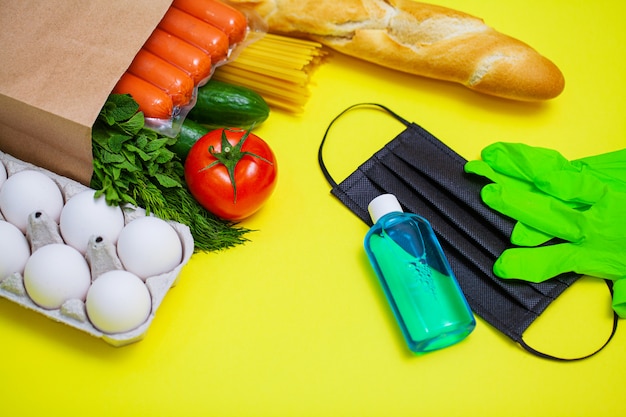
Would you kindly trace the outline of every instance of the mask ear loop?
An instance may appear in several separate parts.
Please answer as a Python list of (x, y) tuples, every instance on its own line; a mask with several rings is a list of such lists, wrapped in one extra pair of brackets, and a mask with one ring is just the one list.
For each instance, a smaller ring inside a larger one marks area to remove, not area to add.
[(359, 103), (352, 105), (345, 109), (340, 113), (331, 121), (326, 130), (323, 137), (318, 150), (318, 162), (324, 176), (333, 189), (339, 185), (337, 183), (330, 174), (323, 160), (323, 147), (330, 130), (334, 123), (347, 112), (357, 107), (371, 106), (380, 108), (384, 110), (399, 121), (406, 126), (412, 124), (385, 106), (377, 103), (369, 103)]
[[(537, 350), (528, 345), (523, 339), (523, 337), (518, 340), (518, 342), (524, 349), (533, 354), (539, 357), (546, 359), (554, 360), (564, 362), (570, 362), (579, 361), (594, 356), (605, 348), (613, 338), (616, 333), (617, 328), (619, 320), (618, 314), (614, 311), (613, 314), (613, 323), (611, 332), (606, 341), (597, 349), (591, 353), (581, 357), (571, 358), (563, 358), (551, 355)], [(612, 281), (610, 280), (605, 280), (611, 294), (611, 298), (613, 296)]]
[[(348, 107), (341, 112), (330, 122), (324, 134), (318, 150), (318, 162), (324, 176), (332, 188), (338, 187), (337, 183), (330, 174), (323, 160), (323, 147), (331, 128), (339, 118), (349, 111), (357, 107), (371, 106), (380, 108), (387, 112), (406, 126), (412, 124), (394, 112), (387, 107), (377, 103), (358, 103)], [(521, 347), (530, 353), (539, 357), (556, 361), (569, 362), (583, 360), (595, 355), (604, 349), (614, 337), (618, 325), (619, 317), (614, 311), (612, 330), (607, 340), (595, 351), (587, 355), (575, 358), (563, 358), (551, 355), (537, 350), (528, 345), (523, 339), (523, 337), (516, 338)], [(608, 286), (611, 296), (613, 295), (612, 284), (611, 280), (605, 280)]]

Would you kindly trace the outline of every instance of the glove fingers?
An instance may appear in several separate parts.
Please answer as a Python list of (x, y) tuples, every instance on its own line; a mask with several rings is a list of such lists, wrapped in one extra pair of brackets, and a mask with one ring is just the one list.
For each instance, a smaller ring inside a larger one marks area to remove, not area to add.
[(485, 177), (497, 184), (502, 177), (502, 175), (494, 171), (488, 164), (483, 161), (478, 160), (467, 161), (464, 167), (465, 172), (478, 175)]
[(505, 250), (495, 263), (493, 269), (496, 276), (508, 279), (519, 279), (535, 283), (542, 282), (566, 272), (576, 271), (575, 262), (580, 250), (577, 246), (565, 243), (554, 245), (531, 248), (516, 248)]
[(566, 204), (547, 195), (511, 189), (495, 184), (490, 184), (482, 188), (481, 196), (485, 204), (497, 211), (548, 235), (561, 238), (570, 241), (579, 241), (583, 236), (579, 225), (582, 223), (583, 213), (571, 208)]
[(466, 163), (464, 167), (465, 172), (482, 176), (487, 178), (493, 182), (504, 185), (508, 187), (514, 187), (525, 190), (530, 191), (535, 188), (533, 184), (517, 178), (504, 175), (496, 171), (485, 162), (480, 160), (473, 160)]
[(512, 143), (498, 142), (484, 148), (481, 154), (482, 159), (497, 172), (529, 182), (533, 183), (537, 177), (544, 175), (548, 172), (566, 169), (574, 169), (567, 160), (557, 151), (545, 148), (534, 147), (519, 143)]
[(574, 171), (555, 171), (537, 177), (536, 182), (537, 187), (544, 192), (565, 201), (570, 202), (573, 207), (577, 206), (582, 207), (596, 203), (601, 198), (605, 195), (608, 189), (605, 183), (592, 175)]
[(529, 247), (542, 245), (555, 237), (517, 221), (514, 227), (510, 239), (511, 243), (520, 246), (525, 246)]
[[(626, 280), (625, 272), (626, 266), (623, 253), (613, 254), (609, 252), (596, 250), (599, 248), (569, 243), (561, 243), (552, 245), (528, 248), (514, 248), (505, 250), (496, 261), (493, 268), (495, 275), (504, 278), (515, 278), (533, 282), (541, 282), (566, 272), (572, 272), (615, 281), (620, 280)], [(626, 303), (626, 281), (623, 285), (624, 291), (621, 299)], [(626, 313), (626, 304), (623, 308)]]

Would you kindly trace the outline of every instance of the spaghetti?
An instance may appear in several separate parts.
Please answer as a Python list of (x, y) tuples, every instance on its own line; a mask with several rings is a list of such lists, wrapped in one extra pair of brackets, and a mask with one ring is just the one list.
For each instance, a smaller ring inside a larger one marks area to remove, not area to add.
[(260, 94), (270, 106), (296, 113), (301, 112), (309, 96), (308, 84), (312, 70), (320, 63), (325, 54), (321, 44), (317, 42), (271, 34), (267, 34), (260, 39), (242, 49), (238, 56), (230, 62), (217, 68), (213, 75), (214, 79), (250, 88)]

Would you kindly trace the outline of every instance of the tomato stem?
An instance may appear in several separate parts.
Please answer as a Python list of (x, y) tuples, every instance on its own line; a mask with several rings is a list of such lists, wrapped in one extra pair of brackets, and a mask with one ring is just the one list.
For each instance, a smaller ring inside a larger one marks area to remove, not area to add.
[(233, 187), (234, 194), (234, 198), (233, 202), (236, 203), (237, 197), (237, 192), (236, 183), (234, 175), (235, 168), (238, 162), (246, 155), (259, 159), (272, 165), (272, 162), (254, 153), (240, 150), (251, 132), (251, 130), (246, 130), (244, 134), (236, 145), (232, 146), (228, 140), (226, 132), (229, 131), (236, 131), (232, 129), (223, 129), (221, 140), (221, 152), (216, 151), (213, 145), (209, 146), (208, 151), (216, 160), (202, 169), (201, 171), (209, 169), (218, 164), (224, 165), (227, 171)]

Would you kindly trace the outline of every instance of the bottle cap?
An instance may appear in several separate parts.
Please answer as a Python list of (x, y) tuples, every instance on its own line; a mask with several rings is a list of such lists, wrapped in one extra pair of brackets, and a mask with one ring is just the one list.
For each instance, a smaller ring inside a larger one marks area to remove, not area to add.
[(382, 194), (372, 200), (368, 206), (368, 211), (373, 223), (375, 223), (383, 216), (389, 213), (394, 212), (403, 212), (402, 208), (396, 197), (392, 194)]

